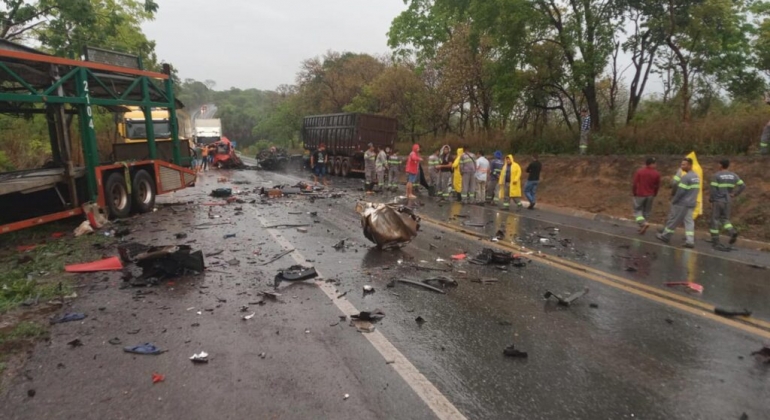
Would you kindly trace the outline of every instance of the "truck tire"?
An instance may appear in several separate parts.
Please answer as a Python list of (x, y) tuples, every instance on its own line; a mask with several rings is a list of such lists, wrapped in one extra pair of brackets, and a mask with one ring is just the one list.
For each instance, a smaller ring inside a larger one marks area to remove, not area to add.
[(140, 170), (133, 176), (132, 187), (132, 191), (133, 207), (137, 213), (146, 213), (152, 211), (154, 207), (156, 196), (156, 188), (154, 180), (146, 170)]
[(347, 177), (350, 172), (350, 163), (348, 158), (343, 158), (341, 164), (341, 176), (343, 177)]
[(131, 211), (131, 198), (129, 195), (124, 176), (121, 173), (115, 172), (108, 176), (107, 180), (104, 187), (104, 191), (105, 199), (110, 215), (116, 218), (123, 218), (128, 217)]
[(341, 176), (341, 160), (340, 158), (336, 158), (334, 162), (334, 175), (337, 176)]

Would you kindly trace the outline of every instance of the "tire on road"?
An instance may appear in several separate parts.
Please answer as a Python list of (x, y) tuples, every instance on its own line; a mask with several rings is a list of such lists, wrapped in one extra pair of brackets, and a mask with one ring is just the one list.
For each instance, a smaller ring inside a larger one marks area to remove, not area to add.
[(153, 210), (156, 198), (156, 187), (153, 179), (149, 173), (145, 170), (140, 170), (133, 176), (132, 187), (132, 191), (133, 207), (137, 213), (146, 213)]
[(341, 176), (341, 160), (340, 158), (336, 158), (334, 162), (334, 175), (337, 176)]
[(105, 199), (110, 215), (116, 218), (123, 218), (128, 217), (131, 211), (131, 204), (132, 199), (129, 195), (124, 176), (118, 172), (114, 172), (108, 176), (107, 180), (104, 187), (104, 191)]

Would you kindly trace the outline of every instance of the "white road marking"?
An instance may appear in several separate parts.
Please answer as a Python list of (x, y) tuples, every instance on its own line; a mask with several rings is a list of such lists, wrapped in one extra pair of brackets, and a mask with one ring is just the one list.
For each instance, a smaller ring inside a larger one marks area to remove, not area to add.
[[(440, 420), (466, 420), (465, 416), (392, 344), (378, 329), (373, 332), (362, 334), (382, 356), (385, 361), (396, 361), (389, 364), (427, 405)], [(341, 312), (349, 317), (360, 312), (352, 303), (345, 298), (338, 299), (334, 288), (330, 283), (316, 282), (315, 284), (325, 293)], [(290, 255), (300, 265), (308, 264), (304, 257), (277, 229), (266, 229), (276, 242), (287, 250), (296, 249)], [(260, 221), (263, 228), (268, 225), (267, 221), (256, 213), (256, 219)], [(319, 271), (318, 276), (323, 277)]]

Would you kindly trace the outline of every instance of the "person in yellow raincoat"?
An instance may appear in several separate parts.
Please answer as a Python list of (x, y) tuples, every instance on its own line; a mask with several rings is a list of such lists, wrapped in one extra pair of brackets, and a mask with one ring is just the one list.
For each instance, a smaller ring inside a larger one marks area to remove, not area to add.
[(518, 210), (522, 209), (521, 195), (522, 197), (521, 176), (522, 173), (520, 165), (514, 161), (514, 156), (510, 154), (506, 157), (499, 181), (499, 197), (502, 202), (505, 209), (509, 208), (511, 201), (515, 202)]
[(462, 175), (459, 168), (461, 158), (464, 153), (464, 148), (458, 148), (456, 153), (456, 157), (452, 165), (453, 174), (452, 183), (453, 189), (457, 196), (459, 201), (461, 200), (462, 186)]

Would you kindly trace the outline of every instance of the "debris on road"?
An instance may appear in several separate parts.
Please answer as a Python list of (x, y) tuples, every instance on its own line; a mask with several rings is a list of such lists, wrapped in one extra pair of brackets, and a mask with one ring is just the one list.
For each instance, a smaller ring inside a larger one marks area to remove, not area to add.
[(362, 320), (357, 320), (353, 319), (355, 320), (351, 320), (351, 324), (355, 326), (359, 332), (366, 333), (370, 333), (375, 331), (375, 327), (374, 326), (371, 322)]
[(374, 293), (375, 291), (374, 287), (373, 287), (369, 285), (364, 285), (363, 288), (364, 295)]
[(281, 294), (273, 292), (267, 291), (262, 291), (257, 293), (259, 294), (259, 295), (273, 300), (277, 300), (281, 295)]
[(123, 269), (123, 265), (118, 257), (112, 257), (87, 263), (65, 265), (65, 272), (76, 273), (96, 272), (103, 271), (117, 271)]
[(94, 230), (87, 219), (81, 223), (74, 231), (74, 235), (75, 237), (79, 237), (86, 234), (92, 233), (95, 231)]
[(743, 310), (729, 309), (714, 307), (714, 313), (721, 316), (726, 317), (734, 317), (738, 316), (749, 317), (752, 315), (752, 311), (744, 308)]
[(53, 318), (49, 321), (51, 325), (52, 324), (56, 324), (77, 321), (85, 319), (87, 315), (80, 313), (67, 313), (57, 318)]
[(425, 324), (423, 323), (427, 322), (423, 317), (419, 316), (415, 319), (415, 322), (420, 325)]
[(454, 255), (451, 256), (451, 259), (456, 261), (465, 260), (467, 256), (467, 254), (463, 253), (462, 254), (458, 254)]
[(278, 254), (268, 261), (260, 264), (262, 266), (264, 266), (276, 261), (291, 253), (295, 251), (294, 249), (290, 249), (290, 250), (285, 251)]
[(565, 298), (561, 297), (561, 296), (550, 291), (546, 291), (544, 295), (545, 300), (551, 298), (549, 297), (554, 297), (558, 300), (558, 304), (562, 306), (569, 306), (577, 299), (583, 296), (590, 290), (587, 287), (580, 291), (572, 294)]
[(344, 394), (344, 395), (343, 399), (346, 400), (351, 396), (348, 394)]
[(443, 294), (447, 293), (445, 291), (429, 285), (427, 284), (415, 281), (403, 279), (398, 279), (397, 282), (418, 286), (439, 293)]
[(257, 313), (253, 313), (249, 315), (247, 315), (242, 317), (243, 320), (248, 320), (252, 319), (255, 315)]
[(153, 373), (152, 376), (152, 383), (155, 384), (161, 382), (162, 382), (165, 380), (165, 376), (161, 374), (155, 373)]
[(308, 228), (306, 227), (299, 227), (298, 229), (297, 227), (297, 232), (302, 233), (308, 233)]
[(421, 280), (423, 283), (428, 284), (433, 283), (437, 283), (444, 287), (450, 286), (453, 287), (458, 287), (458, 282), (450, 277), (442, 276), (437, 277), (433, 277)]
[(133, 262), (142, 269), (142, 275), (131, 285), (138, 286), (150, 284), (156, 284), (161, 280), (185, 275), (189, 272), (196, 273), (201, 273), (205, 270), (205, 266), (202, 251), (193, 251), (189, 245), (177, 245), (148, 247), (144, 245), (133, 243), (117, 247), (122, 259), (127, 262)]
[(499, 282), (499, 280), (495, 278), (479, 278), (475, 279), (472, 279), (471, 282), (484, 284), (485, 285), (490, 284), (494, 284)]
[(177, 233), (176, 235), (175, 233), (175, 238), (178, 239), (183, 239), (187, 238), (188, 235), (185, 233)]
[(274, 280), (276, 288), (281, 281), (301, 281), (316, 278), (318, 274), (314, 267), (306, 267), (299, 265), (295, 265), (288, 268), (281, 270), (276, 275)]
[(83, 345), (82, 341), (78, 338), (79, 339), (75, 339), (67, 343), (70, 347), (78, 347), (83, 346)]
[(702, 293), (704, 289), (702, 285), (692, 282), (667, 282), (663, 285), (670, 287), (681, 286), (685, 286), (687, 291), (691, 291), (697, 293)]
[(201, 351), (201, 352), (190, 357), (190, 360), (194, 363), (208, 363), (208, 353)]
[(210, 195), (211, 197), (220, 198), (226, 198), (231, 196), (232, 194), (232, 189), (230, 188), (219, 188), (212, 190), (212, 191)]
[(236, 238), (236, 233), (230, 233), (232, 234), (227, 234), (223, 235), (223, 239), (227, 239)]
[(750, 354), (753, 356), (759, 361), (764, 364), (770, 364), (770, 346), (763, 346), (763, 348)]
[(472, 263), (478, 265), (487, 265), (491, 264), (506, 265), (512, 264), (517, 267), (524, 267), (526, 264), (521, 257), (505, 251), (499, 251), (489, 248), (485, 248), (476, 256), (469, 261)]
[(356, 320), (365, 321), (376, 322), (380, 320), (385, 317), (385, 313), (380, 309), (376, 309), (372, 311), (362, 311), (358, 314), (351, 315), (351, 318)]
[(136, 354), (149, 355), (158, 355), (164, 352), (164, 351), (158, 348), (154, 345), (150, 343), (140, 344), (141, 345), (123, 347), (124, 352)]
[(339, 251), (340, 250), (344, 250), (345, 248), (345, 240), (347, 239), (343, 239), (334, 245), (333, 246), (334, 249)]
[(528, 354), (527, 352), (516, 349), (514, 345), (512, 344), (504, 349), (503, 354), (508, 357), (521, 358), (528, 358)]
[(356, 207), (356, 211), (361, 215), (361, 220), (364, 236), (372, 242), (376, 244), (379, 249), (387, 249), (405, 246), (415, 238), (420, 227), (420, 219), (412, 210), (405, 206), (396, 204), (359, 203)]
[(118, 345), (122, 344), (122, 342), (118, 337), (114, 337), (109, 340), (108, 341), (109, 344), (114, 345)]

